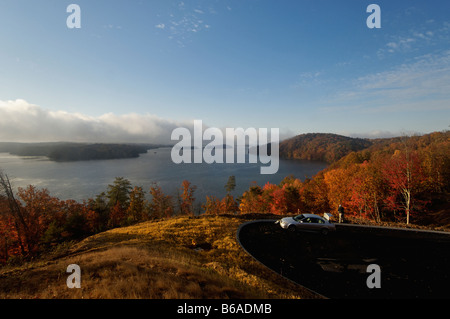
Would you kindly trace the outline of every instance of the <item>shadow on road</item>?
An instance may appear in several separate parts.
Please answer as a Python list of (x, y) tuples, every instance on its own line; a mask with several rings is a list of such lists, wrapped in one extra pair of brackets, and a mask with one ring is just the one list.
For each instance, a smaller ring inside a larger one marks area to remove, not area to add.
[[(328, 298), (401, 298), (406, 299), (419, 298), (450, 299), (450, 281), (450, 234), (431, 232), (365, 227), (348, 225), (337, 225), (337, 231), (324, 236), (318, 233), (290, 232), (283, 229), (272, 221), (258, 221), (243, 224), (238, 231), (238, 239), (244, 249), (256, 259), (268, 267), (286, 277)], [(380, 267), (381, 288), (368, 288), (367, 278), (373, 274), (366, 268), (373, 263)]]

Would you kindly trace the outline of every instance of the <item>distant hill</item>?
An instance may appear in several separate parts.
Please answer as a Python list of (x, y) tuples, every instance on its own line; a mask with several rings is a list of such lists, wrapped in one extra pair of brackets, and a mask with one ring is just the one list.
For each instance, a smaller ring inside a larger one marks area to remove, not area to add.
[(72, 161), (95, 160), (131, 158), (139, 157), (139, 155), (147, 152), (147, 150), (161, 147), (161, 145), (143, 144), (100, 144), (72, 143), (59, 142), (55, 143), (0, 143), (0, 152), (7, 152), (13, 155), (24, 156), (45, 156), (54, 161)]
[(296, 136), (292, 138), (285, 140), (280, 143), (280, 156), (283, 158), (322, 161), (329, 163), (332, 163), (349, 154), (352, 152), (356, 152), (370, 147), (373, 143), (371, 140), (358, 138), (354, 138), (328, 133), (309, 133)]

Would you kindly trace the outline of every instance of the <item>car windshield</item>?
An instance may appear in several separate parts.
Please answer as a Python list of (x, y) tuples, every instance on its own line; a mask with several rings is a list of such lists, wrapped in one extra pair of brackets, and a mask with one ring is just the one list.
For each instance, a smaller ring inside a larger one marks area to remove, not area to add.
[(300, 215), (296, 215), (298, 216), (293, 217), (294, 220), (298, 222), (304, 219), (306, 217), (302, 214)]

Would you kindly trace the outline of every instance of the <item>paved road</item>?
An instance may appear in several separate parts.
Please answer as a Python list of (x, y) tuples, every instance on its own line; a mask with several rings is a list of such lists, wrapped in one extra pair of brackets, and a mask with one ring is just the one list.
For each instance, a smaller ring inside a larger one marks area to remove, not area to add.
[[(243, 247), (254, 257), (273, 270), (294, 281), (329, 298), (421, 298), (433, 298), (446, 299), (450, 298), (450, 237), (449, 233), (393, 229), (374, 227), (364, 227), (348, 225), (337, 225), (337, 231), (326, 236), (314, 233), (299, 232), (293, 233), (284, 230), (272, 221), (258, 221), (245, 224), (239, 230), (238, 237)], [(372, 273), (367, 271), (370, 264), (377, 264), (380, 268), (381, 288), (369, 288), (366, 281)]]

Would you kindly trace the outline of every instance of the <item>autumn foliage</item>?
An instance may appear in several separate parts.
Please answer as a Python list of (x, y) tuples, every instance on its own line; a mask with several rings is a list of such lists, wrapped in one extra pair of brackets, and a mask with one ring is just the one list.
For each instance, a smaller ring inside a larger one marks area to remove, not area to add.
[[(224, 214), (269, 213), (282, 216), (303, 213), (336, 213), (339, 205), (345, 206), (347, 215), (372, 220), (376, 222), (384, 221), (419, 222), (435, 211), (449, 211), (448, 196), (450, 188), (450, 132), (438, 132), (427, 135), (370, 141), (370, 147), (348, 153), (353, 144), (344, 149), (347, 154), (313, 177), (301, 180), (293, 176), (287, 176), (278, 184), (267, 183), (261, 186), (253, 183), (241, 196), (234, 197), (231, 193), (237, 182), (233, 175), (225, 186), (226, 194), (223, 198), (208, 195), (201, 205), (196, 205), (195, 186), (188, 181), (183, 181), (175, 197), (164, 193), (161, 187), (155, 183), (146, 192), (142, 187), (134, 186), (125, 178), (118, 176), (106, 191), (81, 203), (71, 200), (61, 200), (50, 195), (47, 190), (30, 186), (13, 191), (6, 175), (0, 172), (0, 264), (34, 256), (63, 242), (80, 239), (95, 233), (152, 219), (168, 218), (175, 215), (191, 216), (202, 213), (214, 215)], [(345, 139), (340, 141), (338, 149), (347, 143)], [(364, 143), (358, 140), (358, 149)], [(327, 145), (329, 151), (335, 149)], [(311, 146), (303, 146), (304, 150)]]
[[(450, 132), (438, 132), (427, 135), (373, 141), (369, 148), (349, 153), (312, 178), (302, 181), (291, 176), (284, 179), (279, 185), (267, 184), (262, 187), (253, 184), (240, 200), (240, 211), (244, 213), (259, 212), (263, 211), (281, 215), (300, 213), (315, 213), (320, 215), (326, 212), (337, 212), (338, 205), (343, 205), (349, 215), (373, 220), (378, 222), (382, 220), (402, 221), (408, 224), (412, 218), (420, 219), (435, 208), (442, 207), (447, 210), (450, 172)], [(303, 151), (310, 146), (304, 146)]]
[(352, 138), (334, 134), (322, 133), (307, 133), (285, 140), (280, 143), (280, 155), (285, 158), (321, 161), (332, 163), (347, 155), (352, 152), (356, 152), (367, 148), (373, 144), (370, 140), (357, 138)]

